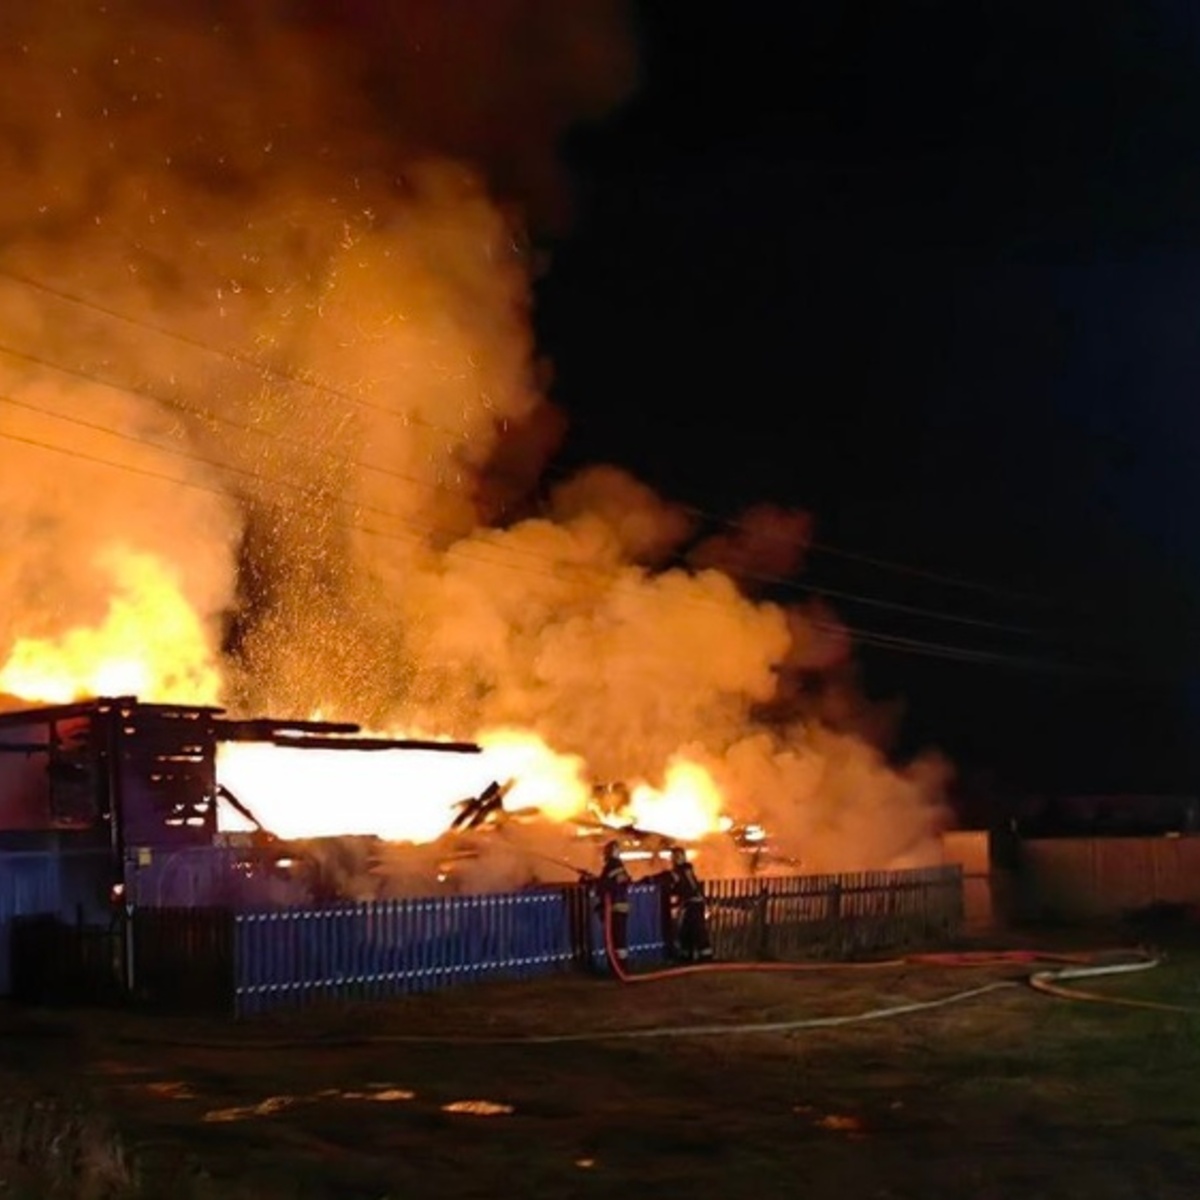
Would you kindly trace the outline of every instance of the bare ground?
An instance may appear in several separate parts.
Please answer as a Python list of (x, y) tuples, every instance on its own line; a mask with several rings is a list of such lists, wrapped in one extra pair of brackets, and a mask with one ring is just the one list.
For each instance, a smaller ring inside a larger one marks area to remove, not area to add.
[[(900, 967), (716, 973), (632, 986), (578, 977), (468, 987), (392, 1001), (227, 1023), (105, 1012), (5, 1011), (0, 1022), (6, 1125), (0, 1136), (0, 1194), (191, 1198), (528, 1197), (598, 1197), (646, 1189), (661, 1196), (854, 1198), (1193, 1199), (1200, 1185), (1200, 952), (1182, 942), (1153, 970), (1080, 983), (1100, 995), (1193, 1008), (1195, 1013), (1053, 998), (1027, 987), (1027, 967)], [(1008, 981), (1012, 985), (918, 1011), (823, 1027), (747, 1033), (736, 1026), (868, 1014)], [(731, 1027), (718, 1034), (620, 1037), (622, 1033), (714, 1025)], [(589, 1041), (504, 1041), (588, 1034)]]

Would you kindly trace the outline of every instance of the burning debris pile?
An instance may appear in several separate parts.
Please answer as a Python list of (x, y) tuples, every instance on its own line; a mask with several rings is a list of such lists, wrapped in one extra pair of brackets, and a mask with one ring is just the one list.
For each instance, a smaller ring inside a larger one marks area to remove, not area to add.
[(592, 864), (591, 832), (625, 826), (708, 847), (710, 870), (745, 869), (748, 845), (817, 870), (916, 864), (933, 856), (946, 768), (935, 755), (897, 768), (862, 732), (849, 675), (850, 640), (830, 610), (762, 601), (748, 580), (801, 569), (809, 519), (763, 504), (716, 534), (617, 466), (599, 465), (562, 480), (547, 470), (567, 424), (548, 398), (531, 331), (531, 234), (561, 227), (567, 206), (552, 147), (566, 127), (606, 113), (633, 88), (636, 65), (622, 5), (610, 0), (551, 6), (526, 0), (479, 0), (450, 9), (416, 0), (376, 5), (115, 1), (86, 11), (60, 0), (5, 11), (0, 146), (11, 179), (0, 206), (0, 689), (22, 703), (105, 694), (358, 723), (381, 736), (475, 741), (480, 755), (434, 757), (246, 742), (222, 747), (219, 779), (265, 827), (284, 839), (361, 835), (421, 874), (455, 861), (473, 885), (562, 877), (568, 863)]

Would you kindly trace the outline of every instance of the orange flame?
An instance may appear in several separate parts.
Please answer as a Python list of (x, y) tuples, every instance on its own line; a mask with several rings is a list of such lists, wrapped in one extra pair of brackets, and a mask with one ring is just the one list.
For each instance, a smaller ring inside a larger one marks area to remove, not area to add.
[(101, 554), (98, 566), (112, 577), (114, 590), (104, 619), (94, 628), (76, 627), (52, 638), (18, 638), (0, 672), (0, 692), (39, 702), (62, 703), (89, 696), (140, 695), (159, 701), (204, 705), (216, 703), (221, 682), (205, 627), (181, 592), (178, 576), (168, 564), (151, 555), (113, 545)]
[(682, 758), (675, 758), (668, 767), (663, 787), (659, 790), (644, 784), (635, 787), (631, 794), (630, 814), (638, 827), (658, 832), (680, 841), (696, 840), (721, 828), (722, 797), (716, 783), (702, 766)]
[[(307, 749), (260, 743), (226, 743), (218, 749), (217, 778), (273, 832), (284, 838), (364, 834), (399, 842), (432, 842), (449, 830), (463, 800), (479, 795), (492, 782), (511, 783), (502, 801), (506, 812), (531, 811), (555, 823), (579, 820), (593, 815), (586, 763), (577, 756), (556, 752), (532, 731), (504, 728), (479, 733), (480, 755), (412, 750)], [(62, 703), (91, 696), (131, 695), (156, 702), (219, 704), (220, 676), (205, 628), (182, 594), (176, 572), (157, 557), (113, 546), (100, 561), (113, 580), (114, 592), (104, 617), (96, 627), (75, 627), (54, 638), (18, 638), (0, 672), (0, 691), (34, 702)], [(669, 765), (663, 785), (632, 782), (628, 804), (603, 819), (614, 825), (629, 823), (681, 840), (695, 840), (720, 828), (722, 797), (712, 777), (696, 763), (680, 758)], [(225, 812), (221, 822), (226, 829), (245, 828), (245, 819)], [(373, 736), (430, 739), (429, 733), (386, 731)]]
[[(396, 842), (427, 843), (448, 832), (463, 800), (480, 794), (492, 781), (513, 781), (502, 802), (505, 812), (534, 812), (556, 823), (575, 821), (590, 817), (590, 789), (584, 780), (585, 764), (575, 756), (559, 754), (529, 731), (491, 730), (479, 735), (482, 754), (470, 755), (418, 750), (299, 749), (261, 743), (223, 744), (218, 753), (218, 777), (274, 834), (295, 838), (369, 833)], [(721, 794), (707, 772), (695, 763), (679, 760), (671, 764), (661, 790), (644, 783), (633, 786), (628, 805), (604, 817), (614, 827), (627, 823), (682, 841), (697, 840), (723, 827)], [(243, 822), (232, 813), (221, 819), (226, 829), (244, 828)], [(390, 733), (377, 736), (429, 738), (427, 734)]]
[[(218, 753), (218, 778), (273, 832), (285, 837), (312, 837), (345, 834), (372, 834), (393, 841), (421, 843), (435, 840), (449, 829), (461, 801), (480, 794), (492, 781), (515, 781), (505, 797), (505, 810), (535, 809), (552, 820), (564, 821), (585, 811), (588, 792), (579, 759), (557, 754), (532, 733), (499, 729), (480, 736), (481, 755), (419, 750), (386, 750), (300, 749), (257, 743), (223, 744)], [(428, 734), (391, 733), (375, 736), (428, 738)], [(230, 815), (225, 827), (235, 827), (237, 819)]]

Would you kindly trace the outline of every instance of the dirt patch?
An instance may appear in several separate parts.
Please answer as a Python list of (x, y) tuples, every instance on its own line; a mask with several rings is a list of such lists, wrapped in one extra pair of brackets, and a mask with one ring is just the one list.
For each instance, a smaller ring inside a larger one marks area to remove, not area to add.
[[(929, 1197), (1181, 1198), (1194, 1197), (1200, 1142), (1193, 1116), (1200, 1093), (1200, 1015), (1054, 999), (1024, 987), (1025, 967), (722, 974), (635, 987), (570, 977), (512, 985), (478, 986), (391, 1002), (260, 1019), (240, 1025), (147, 1018), (125, 1013), (8, 1013), (2, 1044), (23, 1043), (6, 1072), (24, 1095), (61, 1093), (111, 1120), (129, 1157), (121, 1196), (283, 1200), (421, 1195), (594, 1197), (640, 1189), (730, 1197)], [(1187, 1007), (1196, 1002), (1197, 953), (1183, 948), (1150, 973), (1089, 982), (1089, 989)], [(872, 1015), (872, 1020), (750, 1033), (744, 1027)], [(721, 1033), (616, 1039), (616, 1033), (724, 1026)], [(1006, 984), (968, 999), (917, 1009), (988, 984)], [(30, 1043), (72, 1052), (30, 1053)]]

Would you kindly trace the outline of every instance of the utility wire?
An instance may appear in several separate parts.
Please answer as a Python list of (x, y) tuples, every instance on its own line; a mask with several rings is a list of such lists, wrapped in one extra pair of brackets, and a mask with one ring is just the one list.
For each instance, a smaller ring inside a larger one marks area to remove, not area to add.
[(417, 425), (438, 432), (459, 435), (454, 431), (407, 412), (400, 412), (331, 386), (313, 381), (230, 350), (222, 349), (200, 340), (141, 319), (132, 318), (89, 299), (8, 270), (0, 270), (0, 276), (53, 297), (96, 312), (128, 325), (155, 333), (211, 355), (233, 362), (271, 378), (341, 399), (351, 404), (376, 411), (410, 425)]
[[(1016, 633), (1047, 637), (1061, 636), (1053, 632), (912, 605), (797, 581), (780, 575), (745, 572), (741, 576), (750, 581), (785, 588), (793, 592), (818, 594), (932, 619)], [(285, 434), (269, 433), (250, 424), (233, 420), (207, 410), (179, 404), (146, 390), (134, 388), (97, 377), (79, 369), (66, 367), (0, 343), (0, 353), (118, 392), (147, 399), (166, 408), (184, 412), (192, 416), (218, 422), (265, 439), (291, 443), (309, 453), (313, 452), (311, 445), (303, 439)], [(213, 469), (273, 482), (298, 491), (308, 490), (288, 480), (281, 479), (266, 472), (251, 472), (172, 447), (151, 442), (96, 423), (89, 422), (5, 395), (0, 395), (3, 402), (113, 436), (147, 445), (203, 464)], [(455, 495), (460, 493), (443, 485), (353, 459), (339, 459), (330, 454), (329, 458), (340, 465), (357, 467), (434, 491)], [(368, 510), (404, 522), (405, 517), (365, 505)], [(510, 551), (537, 557), (546, 557), (523, 547), (505, 547)], [(422, 527), (424, 531), (450, 534), (450, 530), (439, 531)]]
[[(462, 432), (372, 402), (336, 388), (309, 380), (235, 352), (223, 349), (143, 320), (130, 317), (86, 298), (16, 273), (0, 269), (0, 276), (58, 299), (86, 308), (123, 323), (146, 330), (289, 383), (340, 398), (351, 404), (375, 410), (407, 425), (413, 424), (459, 438)], [(1053, 632), (987, 620), (819, 586), (772, 575), (745, 575), (756, 582), (769, 583), (797, 592), (823, 595), (918, 616), (1004, 631), (1041, 636), (1062, 636)], [(823, 542), (809, 541), (808, 548), (876, 566), (949, 584), (1040, 603), (1051, 603), (1045, 598), (943, 574), (842, 549)], [(283, 438), (278, 434), (270, 434), (205, 410), (182, 406), (152, 394), (102, 380), (78, 370), (64, 367), (14, 349), (0, 346), (2, 352), (132, 395), (140, 395), (166, 406), (179, 408), (193, 415), (228, 424), (267, 438)], [(961, 661), (989, 661), (988, 654), (1016, 665), (1023, 660), (1017, 656), (944, 645), (915, 639), (897, 639), (893, 636), (846, 626), (861, 639), (888, 639), (885, 648), (896, 649), (906, 646), (914, 652), (920, 646), (943, 657), (958, 656)], [(211, 468), (275, 482), (303, 493), (314, 490), (261, 473), (248, 472), (183, 451), (170, 451), (205, 464)], [(385, 468), (350, 460), (350, 464), (433, 490), (456, 494), (453, 489)], [(386, 510), (367, 505), (358, 505), (359, 510), (372, 512), (420, 530), (422, 534), (454, 535), (456, 531), (435, 529)], [(735, 520), (692, 506), (675, 506), (735, 530), (746, 528)], [(543, 560), (557, 566), (556, 561), (525, 547), (505, 545), (505, 551)], [(402, 535), (391, 534), (362, 525), (350, 524), (352, 528), (371, 536), (402, 541)], [(485, 558), (477, 560), (492, 565), (520, 567)], [(170, 482), (171, 477), (151, 472), (141, 472)], [(102, 429), (105, 433), (137, 441), (110, 429)], [(301, 439), (283, 439), (292, 441), (312, 452)], [(424, 541), (423, 536), (406, 535), (410, 541)], [(110, 460), (96, 459), (112, 467), (122, 467)], [(76, 420), (61, 414), (48, 413), (64, 420)], [(169, 449), (154, 443), (146, 442), (157, 449)], [(1027, 659), (1031, 665), (1039, 660)]]
[[(306, 496), (321, 497), (322, 489), (264, 472), (255, 471), (212, 460), (196, 453), (120, 431), (104, 425), (43, 408), (0, 393), (0, 402), (145, 447), (201, 464), (209, 469), (233, 474), (258, 483), (268, 483)], [(169, 475), (116, 462), (110, 459), (7, 433), (0, 433), (4, 437), (114, 468), (126, 470), (160, 480), (198, 488), (226, 498), (227, 494), (219, 489), (185, 480)], [(426, 536), (456, 536), (456, 531), (427, 524), (377, 506), (364, 503), (352, 503), (345, 507), (393, 520), (414, 530), (410, 540), (426, 543)], [(505, 552), (548, 562), (554, 561), (543, 554), (525, 547), (505, 545)], [(399, 537), (352, 523), (332, 521), (343, 527), (383, 537)]]
[[(458, 491), (445, 485), (356, 459), (339, 457), (327, 450), (314, 450), (310, 440), (282, 432), (268, 432), (251, 423), (238, 421), (207, 409), (162, 396), (143, 388), (138, 388), (104, 379), (77, 368), (68, 367), (0, 343), (0, 353), (116, 392), (148, 400), (172, 412), (177, 412), (255, 435), (266, 440), (293, 444), (308, 454), (317, 454), (340, 466), (357, 468), (435, 491), (458, 495)], [(10, 397), (5, 397), (9, 403), (18, 403)]]
[[(0, 403), (35, 413), (198, 463), (212, 470), (238, 475), (256, 482), (267, 482), (303, 494), (320, 496), (320, 490), (265, 472), (258, 472), (216, 461), (190, 451), (123, 432), (106, 425), (61, 413), (0, 393)], [(1006, 625), (810, 585), (798, 584), (779, 576), (751, 575), (752, 580), (785, 586), (795, 591), (806, 591), (937, 619), (1007, 631), (1027, 633), (1036, 632), (1023, 627)], [(449, 536), (454, 531), (414, 521), (401, 514), (369, 504), (354, 505), (360, 511), (374, 514), (410, 527), (422, 535)], [(549, 556), (525, 547), (506, 545), (503, 550), (554, 564)], [(111, 466), (122, 466), (102, 458)]]
[(1044, 596), (951, 575), (843, 549), (825, 542), (813, 539), (807, 543), (808, 548), (821, 553), (867, 564), (882, 569), (906, 574), (955, 587), (989, 593), (996, 595), (1052, 607), (1057, 603)]
[[(805, 549), (869, 565), (880, 569), (901, 573), (951, 586), (993, 594), (999, 596), (1049, 607), (1056, 606), (1056, 602), (1045, 596), (930, 570), (912, 565), (844, 549), (821, 540), (809, 538), (805, 542)], [(693, 516), (712, 519), (736, 530), (745, 527), (735, 519), (728, 518), (693, 505), (679, 505), (682, 510)]]
[[(219, 348), (203, 341), (141, 319), (133, 318), (87, 298), (13, 271), (0, 269), (0, 277), (52, 297), (90, 310), (133, 327), (146, 330), (284, 382), (339, 398), (349, 403), (377, 411), (392, 418), (457, 438), (461, 432), (406, 412), (399, 412), (328, 385), (309, 380), (234, 351)], [(1054, 604), (1048, 598), (933, 571), (912, 565), (844, 549), (823, 541), (810, 540), (807, 545), (810, 550), (949, 585), (1046, 605)], [(682, 511), (711, 520), (735, 530), (745, 528), (737, 520), (693, 506), (677, 505)], [(407, 478), (382, 468), (367, 467), (403, 478)], [(409, 480), (427, 486), (438, 486), (414, 479)], [(68, 369), (46, 364), (59, 371)], [(208, 413), (210, 419), (225, 420)]]
[(1073, 664), (997, 652), (946, 645), (851, 627), (856, 643), (875, 648), (902, 653), (921, 653), (927, 656), (963, 662), (972, 662), (982, 665), (1007, 666), (1077, 676), (1102, 677), (1112, 673), (1095, 667), (1086, 668)]
[[(873, 631), (812, 621), (814, 629), (839, 636), (848, 635), (866, 644), (897, 651), (983, 665), (1005, 665), (1056, 671), (1066, 669), (1064, 665), (1050, 661), (983, 651), (919, 639), (901, 638)], [(0, 430), (0, 437), (6, 440), (176, 485), (203, 491), (225, 498), (227, 493), (209, 485), (176, 477), (166, 473), (116, 462), (101, 456)], [(476, 552), (479, 546), (457, 552), (461, 557), (488, 565), (561, 580), (560, 570), (544, 570), (494, 558), (480, 557)], [(332, 524), (384, 539), (427, 544), (417, 533), (389, 532), (330, 517)], [(714, 601), (686, 598), (685, 603), (713, 608), (724, 607)], [(167, 448), (126, 435), (114, 435), (161, 450)], [(413, 522), (405, 522), (430, 533), (437, 531)], [(374, 510), (393, 519), (404, 519), (385, 510)], [(618, 581), (611, 586), (617, 591), (627, 586)], [(171, 451), (189, 458), (197, 457), (181, 451)], [(63, 418), (76, 424), (88, 424), (72, 418)], [(202, 459), (210, 467), (217, 465)], [(305, 490), (299, 485), (293, 485), (299, 491)]]
[[(1053, 631), (1036, 629), (1026, 626), (993, 621), (942, 610), (937, 610), (803, 582), (791, 583), (797, 589), (821, 596), (845, 600), (865, 605), (994, 630), (1049, 637), (1056, 637), (1061, 635)], [(783, 584), (789, 584), (789, 580), (776, 576), (749, 573), (745, 577), (756, 582)]]

